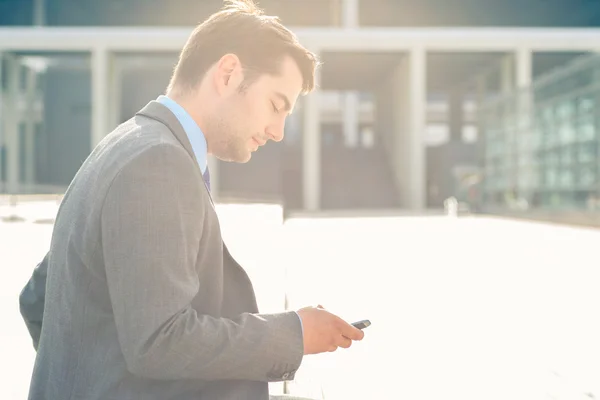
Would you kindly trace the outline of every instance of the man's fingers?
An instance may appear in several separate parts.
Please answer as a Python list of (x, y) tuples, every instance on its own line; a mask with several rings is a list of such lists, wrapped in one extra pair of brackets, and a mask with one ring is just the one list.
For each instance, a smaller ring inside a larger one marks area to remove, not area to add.
[(328, 351), (331, 352), (335, 352), (337, 350), (338, 346), (333, 345), (329, 347)]
[(364, 332), (361, 330), (345, 322), (341, 325), (342, 327), (342, 335), (349, 339), (354, 340), (362, 340), (364, 336)]
[(352, 340), (346, 337), (342, 336), (340, 336), (336, 344), (337, 344), (338, 347), (341, 347), (346, 349), (350, 347), (352, 344)]

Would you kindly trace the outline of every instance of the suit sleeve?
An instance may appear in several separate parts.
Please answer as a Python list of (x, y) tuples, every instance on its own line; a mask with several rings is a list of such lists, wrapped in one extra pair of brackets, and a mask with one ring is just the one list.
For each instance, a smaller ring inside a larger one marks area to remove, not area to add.
[(48, 253), (35, 268), (29, 280), (21, 292), (19, 298), (19, 303), (20, 311), (33, 342), (34, 349), (37, 350), (41, 333), (44, 309), (45, 299), (46, 283), (48, 263)]
[[(102, 243), (107, 279), (120, 345), (130, 372), (138, 376), (155, 379), (196, 379), (209, 380), (238, 379), (260, 381), (278, 381), (292, 379), (301, 362), (303, 354), (303, 342), (300, 322), (295, 312), (263, 315), (246, 313), (231, 319), (217, 318), (197, 313), (190, 303), (202, 288), (196, 264), (203, 227), (205, 207), (197, 174), (193, 174), (194, 162), (183, 150), (173, 146), (159, 145), (139, 156), (122, 170), (112, 183), (105, 200), (101, 217)], [(214, 268), (211, 264), (199, 268)]]

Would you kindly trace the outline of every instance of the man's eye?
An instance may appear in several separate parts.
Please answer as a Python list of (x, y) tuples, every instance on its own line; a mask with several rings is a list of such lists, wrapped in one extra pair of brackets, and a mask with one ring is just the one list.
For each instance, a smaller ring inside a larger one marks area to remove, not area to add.
[(275, 104), (272, 102), (272, 106), (275, 113), (279, 113), (279, 111)]

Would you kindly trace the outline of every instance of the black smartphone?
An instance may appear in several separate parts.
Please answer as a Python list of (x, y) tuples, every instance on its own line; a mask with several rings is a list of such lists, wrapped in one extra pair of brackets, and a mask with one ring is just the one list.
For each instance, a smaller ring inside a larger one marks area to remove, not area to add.
[(358, 321), (351, 324), (352, 325), (357, 328), (362, 330), (363, 329), (364, 329), (371, 325), (371, 322), (368, 320), (360, 320), (362, 321)]

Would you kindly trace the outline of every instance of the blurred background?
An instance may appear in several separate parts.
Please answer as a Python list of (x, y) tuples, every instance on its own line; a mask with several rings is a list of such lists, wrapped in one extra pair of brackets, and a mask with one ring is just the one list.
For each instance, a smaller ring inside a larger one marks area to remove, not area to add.
[[(303, 100), (288, 122), (285, 141), (256, 154), (247, 166), (213, 161), (215, 195), (226, 201), (237, 198), (279, 201), (289, 210), (401, 208), (415, 210), (442, 208), (444, 199), (453, 196), (474, 211), (531, 213), (537, 217), (554, 212), (557, 219), (596, 209), (598, 195), (597, 88), (600, 68), (596, 52), (600, 44), (595, 26), (600, 20), (600, 4), (593, 0), (457, 0), (451, 3), (438, 0), (264, 0), (259, 3), (268, 13), (278, 15), (323, 62), (318, 91)], [(62, 193), (91, 149), (102, 137), (164, 91), (180, 50), (192, 27), (222, 6), (220, 0), (187, 1), (139, 0), (1, 0), (0, 5), (2, 80), (1, 192), (6, 193)]]
[[(329, 399), (400, 398), (588, 399), (600, 397), (600, 280), (594, 248), (599, 242), (600, 213), (600, 0), (263, 0), (258, 3), (269, 14), (279, 16), (322, 61), (317, 90), (299, 100), (297, 110), (287, 119), (285, 139), (254, 154), (249, 164), (232, 164), (210, 159), (212, 189), (230, 246), (252, 276), (263, 309), (276, 310), (321, 303), (349, 319), (372, 319), (365, 341), (346, 351), (307, 359), (295, 383), (273, 386), (273, 390)], [(179, 52), (193, 27), (221, 7), (221, 0), (0, 0), (0, 218), (0, 264), (7, 279), (2, 279), (0, 307), (6, 316), (1, 334), (8, 357), (0, 368), (0, 382), (6, 379), (7, 398), (26, 399), (34, 354), (18, 312), (17, 295), (48, 248), (53, 221), (60, 199), (77, 170), (99, 140), (165, 90)]]

